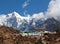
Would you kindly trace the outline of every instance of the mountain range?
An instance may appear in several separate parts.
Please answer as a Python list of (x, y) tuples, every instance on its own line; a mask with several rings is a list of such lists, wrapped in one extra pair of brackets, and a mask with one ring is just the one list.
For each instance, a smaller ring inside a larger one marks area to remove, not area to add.
[(47, 30), (52, 30), (56, 29), (60, 27), (60, 22), (53, 18), (40, 17), (36, 17), (28, 15), (26, 16), (22, 16), (16, 12), (12, 12), (12, 13), (6, 15), (4, 14), (0, 15), (0, 25), (2, 25), (15, 28), (25, 32), (34, 31)]

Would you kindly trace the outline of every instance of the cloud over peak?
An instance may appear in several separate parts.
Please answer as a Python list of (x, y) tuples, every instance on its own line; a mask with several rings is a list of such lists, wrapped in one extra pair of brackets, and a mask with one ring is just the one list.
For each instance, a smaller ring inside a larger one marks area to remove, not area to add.
[(52, 17), (58, 20), (60, 20), (60, 0), (51, 0), (49, 3), (47, 10), (47, 12), (46, 10), (44, 14), (44, 12), (36, 13), (38, 14), (33, 14), (33, 17), (36, 18), (51, 18)]
[(49, 17), (53, 17), (57, 19), (58, 19), (59, 16), (60, 18), (60, 0), (51, 0), (48, 6), (48, 8), (46, 12), (46, 16)]

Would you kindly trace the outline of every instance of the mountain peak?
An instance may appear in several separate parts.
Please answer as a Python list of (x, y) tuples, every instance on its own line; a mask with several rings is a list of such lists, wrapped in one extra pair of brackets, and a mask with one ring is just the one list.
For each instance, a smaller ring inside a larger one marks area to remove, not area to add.
[(18, 17), (22, 17), (19, 15), (20, 14), (14, 11), (12, 14), (12, 16)]

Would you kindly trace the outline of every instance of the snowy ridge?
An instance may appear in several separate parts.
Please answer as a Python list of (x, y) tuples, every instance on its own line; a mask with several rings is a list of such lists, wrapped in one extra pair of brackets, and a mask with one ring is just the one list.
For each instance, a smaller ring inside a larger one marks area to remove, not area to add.
[[(29, 15), (28, 16), (22, 16), (18, 14), (17, 12), (14, 12), (7, 15), (0, 15), (0, 25), (10, 26), (9, 27), (17, 28), (17, 29), (21, 29), (23, 31), (25, 30), (25, 31), (30, 31), (33, 28), (39, 25), (45, 20), (47, 19), (42, 14), (36, 15), (36, 14), (32, 16)], [(39, 17), (38, 17), (39, 16)], [(30, 30), (29, 29), (30, 29)]]
[[(17, 13), (17, 12), (12, 12), (12, 13), (5, 15), (4, 14), (3, 15), (0, 15), (0, 25), (5, 25), (5, 26), (12, 27), (20, 30), (25, 32), (29, 32), (29, 31), (35, 31), (36, 29), (38, 29), (38, 31), (39, 31), (44, 28), (45, 30), (53, 30), (53, 29), (57, 29), (57, 26), (59, 28), (60, 27), (60, 22), (58, 21), (55, 18), (47, 18), (44, 16), (43, 13), (40, 13), (38, 15), (37, 14), (35, 14), (31, 16), (30, 15), (27, 15), (27, 16), (21, 16), (20, 14)], [(45, 28), (44, 27), (45, 27)]]

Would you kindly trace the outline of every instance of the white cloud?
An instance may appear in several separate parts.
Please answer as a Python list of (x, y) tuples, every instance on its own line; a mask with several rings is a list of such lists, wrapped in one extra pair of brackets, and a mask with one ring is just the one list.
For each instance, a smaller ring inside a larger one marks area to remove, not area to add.
[(41, 13), (35, 14), (34, 13), (32, 17), (35, 18), (44, 18), (44, 16), (43, 12), (39, 12)]
[(33, 19), (34, 17), (35, 21), (39, 20), (40, 19), (45, 20), (45, 16), (43, 12), (41, 12), (37, 14), (33, 14), (32, 17)]
[(46, 16), (49, 17), (53, 17), (57, 19), (60, 17), (60, 0), (51, 0), (48, 6), (48, 8), (46, 12)]
[(60, 20), (60, 0), (51, 0), (49, 3), (47, 11), (46, 10), (44, 15), (44, 12), (36, 13), (38, 14), (33, 14), (33, 16), (31, 16), (37, 20), (41, 18), (46, 18), (44, 19), (54, 17), (56, 19)]
[(22, 7), (24, 8), (30, 4), (28, 3), (32, 0), (27, 0), (23, 3)]

